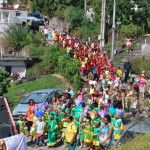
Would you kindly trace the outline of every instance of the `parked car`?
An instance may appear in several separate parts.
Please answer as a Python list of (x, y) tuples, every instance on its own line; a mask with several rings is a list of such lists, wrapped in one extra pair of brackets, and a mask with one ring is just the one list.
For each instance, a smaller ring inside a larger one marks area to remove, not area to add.
[(40, 89), (42, 90), (38, 90), (33, 92), (20, 101), (20, 102), (14, 109), (12, 113), (14, 120), (16, 121), (20, 118), (18, 118), (20, 114), (25, 115), (28, 107), (28, 103), (30, 99), (33, 99), (34, 100), (36, 105), (41, 106), (43, 106), (46, 102), (50, 103), (52, 99), (55, 95), (56, 92), (60, 94), (63, 94), (63, 91), (65, 90), (61, 89)]
[(29, 17), (33, 17), (37, 18), (37, 21), (38, 25), (44, 25), (45, 19), (46, 18), (41, 17), (40, 13), (29, 13), (28, 15)]
[[(146, 121), (141, 121), (133, 124), (127, 128), (118, 141), (113, 144), (114, 146), (118, 146), (128, 141), (129, 140), (133, 139), (135, 136), (140, 135), (147, 133), (149, 133), (150, 135), (150, 120), (144, 120)], [(112, 144), (114, 142), (113, 140)]]

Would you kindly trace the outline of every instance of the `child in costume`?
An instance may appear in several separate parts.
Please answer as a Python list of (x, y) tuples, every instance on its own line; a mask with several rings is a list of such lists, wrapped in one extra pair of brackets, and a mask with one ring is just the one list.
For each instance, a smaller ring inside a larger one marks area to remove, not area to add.
[(41, 141), (43, 146), (45, 146), (44, 139), (44, 128), (45, 124), (43, 120), (42, 122), (42, 116), (40, 115), (39, 114), (38, 121), (37, 120), (35, 124), (36, 128), (36, 133), (35, 137), (36, 141), (36, 145), (35, 146), (36, 148), (39, 147), (39, 142)]
[(99, 133), (101, 129), (100, 126), (100, 122), (95, 122), (95, 127), (93, 129), (92, 142), (95, 150), (98, 150), (100, 145), (99, 137)]
[(64, 148), (67, 148), (67, 142), (65, 138), (65, 132), (67, 127), (69, 123), (65, 120), (63, 120), (62, 124), (63, 122), (63, 127), (61, 131), (62, 131), (62, 140), (64, 137), (63, 143), (64, 141)]
[(56, 137), (57, 128), (58, 128), (56, 120), (55, 121), (53, 115), (50, 115), (50, 120), (48, 122), (48, 139), (47, 146), (55, 146), (57, 142)]
[(38, 117), (40, 116), (35, 117), (37, 116), (33, 114), (33, 123), (31, 129), (30, 128), (31, 141), (33, 141), (33, 138), (36, 134), (36, 122), (38, 121)]
[(57, 135), (60, 134), (61, 130), (61, 127), (60, 129), (61, 125), (61, 122), (62, 118), (59, 112), (57, 111), (59, 110), (55, 110), (54, 120), (56, 121), (58, 126), (57, 131)]
[(124, 130), (124, 126), (122, 120), (119, 115), (115, 115), (114, 118), (113, 122), (112, 123), (112, 124), (114, 128), (114, 139), (117, 140), (119, 139), (122, 134), (123, 130)]
[(25, 125), (24, 117), (21, 115), (19, 115), (19, 120), (17, 122), (18, 126), (19, 124), (19, 129), (20, 133), (24, 133), (25, 134), (24, 130), (23, 129), (23, 128)]
[(91, 146), (92, 140), (92, 130), (93, 130), (90, 120), (87, 120), (86, 124), (84, 125), (86, 125), (84, 131), (84, 139), (85, 147), (91, 147), (92, 145)]
[(85, 124), (84, 124), (80, 122), (79, 129), (79, 136), (80, 144), (81, 144), (80, 148), (83, 148), (84, 140), (84, 134)]

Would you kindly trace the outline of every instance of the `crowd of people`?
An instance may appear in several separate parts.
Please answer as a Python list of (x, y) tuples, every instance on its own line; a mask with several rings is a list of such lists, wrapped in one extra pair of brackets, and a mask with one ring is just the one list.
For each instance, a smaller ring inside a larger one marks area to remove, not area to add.
[[(71, 35), (66, 31), (59, 34), (53, 30), (52, 35), (52, 40), (60, 45), (67, 55), (81, 62), (81, 70), (82, 74), (86, 79), (86, 88), (81, 87), (76, 94), (71, 88), (64, 90), (61, 95), (57, 93), (49, 104), (45, 104), (42, 108), (35, 105), (34, 100), (31, 99), (29, 102), (29, 106), (26, 114), (27, 122), (26, 124), (24, 120), (24, 116), (20, 115), (20, 119), (18, 122), (21, 132), (31, 136), (31, 141), (36, 140), (36, 144), (35, 147), (40, 147), (40, 141), (42, 145), (45, 145), (45, 135), (48, 135), (47, 146), (56, 146), (59, 137), (64, 143), (64, 148), (68, 147), (69, 150), (74, 150), (78, 144), (81, 148), (92, 149), (96, 150), (100, 149), (104, 149), (110, 146), (113, 138), (115, 141), (119, 139), (122, 134), (124, 130), (123, 117), (124, 113), (131, 111), (134, 117), (140, 109), (141, 105), (140, 100), (142, 101), (144, 98), (144, 91), (146, 87), (146, 79), (144, 70), (138, 77), (136, 82), (138, 83), (137, 85), (129, 84), (124, 85), (124, 83), (129, 83), (129, 74), (131, 70), (131, 64), (129, 61), (129, 59), (124, 63), (123, 70), (119, 67), (117, 69), (114, 67), (112, 59), (107, 55), (105, 50), (100, 49), (97, 43), (91, 41), (90, 35), (86, 41), (77, 36)], [(140, 96), (142, 98), (139, 100)]]

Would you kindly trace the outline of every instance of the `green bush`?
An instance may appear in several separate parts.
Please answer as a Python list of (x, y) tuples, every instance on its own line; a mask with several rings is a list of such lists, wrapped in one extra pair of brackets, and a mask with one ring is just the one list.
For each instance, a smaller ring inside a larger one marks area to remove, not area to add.
[(10, 87), (10, 77), (9, 79), (10, 74), (8, 72), (4, 71), (0, 68), (0, 96), (4, 96), (2, 95), (8, 92), (7, 91), (8, 87)]
[(122, 25), (121, 30), (121, 31), (125, 37), (132, 37), (136, 38), (142, 35), (143, 31), (141, 27), (133, 24), (128, 24), (130, 25)]
[(132, 64), (132, 69), (133, 73), (137, 74), (141, 74), (142, 71), (145, 71), (146, 77), (150, 79), (150, 63), (149, 59), (150, 61), (150, 56), (143, 56), (140, 58), (135, 59), (131, 62)]

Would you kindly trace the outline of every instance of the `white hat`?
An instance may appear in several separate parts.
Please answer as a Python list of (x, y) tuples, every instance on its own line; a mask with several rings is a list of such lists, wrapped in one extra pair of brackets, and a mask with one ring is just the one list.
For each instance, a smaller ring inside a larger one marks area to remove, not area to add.
[(146, 73), (144, 72), (146, 71), (142, 71), (142, 74)]

